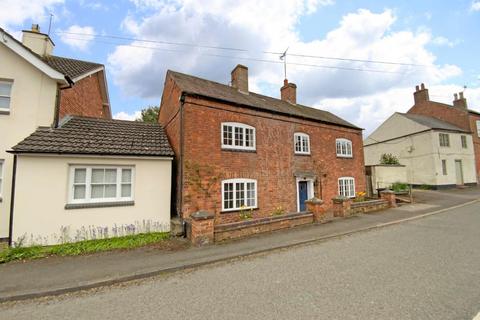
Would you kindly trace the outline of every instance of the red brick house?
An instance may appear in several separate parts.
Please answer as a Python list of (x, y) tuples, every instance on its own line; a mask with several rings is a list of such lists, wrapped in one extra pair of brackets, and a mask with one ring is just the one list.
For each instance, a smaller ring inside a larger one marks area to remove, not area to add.
[(332, 198), (340, 194), (349, 197), (354, 197), (357, 192), (365, 191), (365, 186), (362, 129), (328, 112), (298, 104), (296, 100), (296, 85), (285, 80), (281, 92), (281, 100), (248, 91), (248, 68), (239, 64), (231, 73), (231, 86), (171, 71), (167, 72), (160, 109), (159, 122), (163, 125), (176, 156), (176, 179), (174, 183), (175, 211), (181, 218), (188, 219), (191, 214), (199, 210), (205, 210), (215, 214), (215, 224), (238, 221), (242, 212), (249, 212), (256, 218), (265, 217), (280, 212), (301, 212), (306, 210), (305, 200), (315, 197), (324, 199), (327, 208), (332, 206)]
[(474, 148), (477, 176), (477, 180), (480, 184), (480, 113), (472, 110), (468, 109), (467, 101), (463, 92), (454, 95), (454, 100), (452, 105), (450, 105), (430, 100), (428, 90), (423, 83), (421, 86), (417, 86), (414, 95), (414, 104), (407, 113), (424, 115), (439, 119), (446, 122), (453, 124), (460, 128), (472, 133), (472, 137)]

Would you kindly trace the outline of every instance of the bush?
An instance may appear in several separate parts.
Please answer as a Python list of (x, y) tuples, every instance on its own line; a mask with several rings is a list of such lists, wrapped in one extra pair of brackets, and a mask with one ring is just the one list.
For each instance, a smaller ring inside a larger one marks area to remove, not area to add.
[(393, 186), (391, 187), (393, 191), (398, 192), (404, 191), (408, 191), (409, 188), (408, 184), (404, 183), (397, 182), (391, 185)]
[(389, 165), (399, 165), (400, 163), (397, 157), (391, 154), (382, 154), (380, 160), (380, 164)]

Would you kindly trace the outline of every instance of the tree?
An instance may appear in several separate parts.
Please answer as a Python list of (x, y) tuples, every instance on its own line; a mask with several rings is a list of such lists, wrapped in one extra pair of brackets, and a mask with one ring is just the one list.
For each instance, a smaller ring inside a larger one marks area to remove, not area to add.
[(150, 123), (156, 123), (158, 122), (159, 108), (158, 106), (149, 106), (141, 110), (141, 116), (135, 120), (138, 121)]
[(380, 164), (387, 165), (399, 165), (400, 163), (397, 157), (391, 154), (382, 154), (380, 160)]

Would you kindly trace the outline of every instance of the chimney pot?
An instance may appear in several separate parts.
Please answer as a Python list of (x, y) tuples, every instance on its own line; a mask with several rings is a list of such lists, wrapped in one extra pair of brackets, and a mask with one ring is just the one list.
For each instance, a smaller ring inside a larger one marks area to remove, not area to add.
[(31, 31), (36, 33), (40, 33), (40, 28), (39, 24), (32, 24), (31, 29)]
[(463, 91), (459, 93), (460, 99), (464, 99), (464, 95)]
[(429, 93), (427, 88), (426, 90), (424, 83), (421, 83), (420, 88), (420, 90), (418, 85), (416, 86), (416, 90), (414, 93), (414, 100), (415, 104), (424, 102), (429, 101)]
[(415, 85), (417, 86), (414, 88), (416, 88), (416, 92), (418, 92), (420, 90), (419, 85)]
[(454, 93), (454, 100), (458, 100), (458, 94), (456, 93)]
[(231, 75), (231, 80), (232, 86), (241, 92), (247, 94), (249, 93), (248, 86), (248, 68), (245, 66), (239, 64), (232, 70)]
[(459, 108), (464, 109), (468, 109), (466, 97), (465, 99), (464, 96), (463, 92), (458, 93), (460, 94), (455, 93), (454, 96), (453, 106)]

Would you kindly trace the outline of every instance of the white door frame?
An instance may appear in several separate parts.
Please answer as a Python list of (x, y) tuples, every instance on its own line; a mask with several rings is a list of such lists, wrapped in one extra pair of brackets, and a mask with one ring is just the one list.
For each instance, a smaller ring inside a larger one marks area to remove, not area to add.
[[(464, 185), (464, 180), (463, 165), (463, 161), (459, 159), (455, 159), (454, 161), (455, 165), (455, 184), (458, 185)], [(461, 184), (457, 184), (460, 180)], [(459, 165), (457, 168), (457, 164)]]
[(300, 207), (299, 188), (299, 182), (302, 181), (306, 181), (307, 183), (307, 199), (312, 199), (314, 196), (314, 178), (296, 178), (297, 201), (297, 212), (300, 212)]

